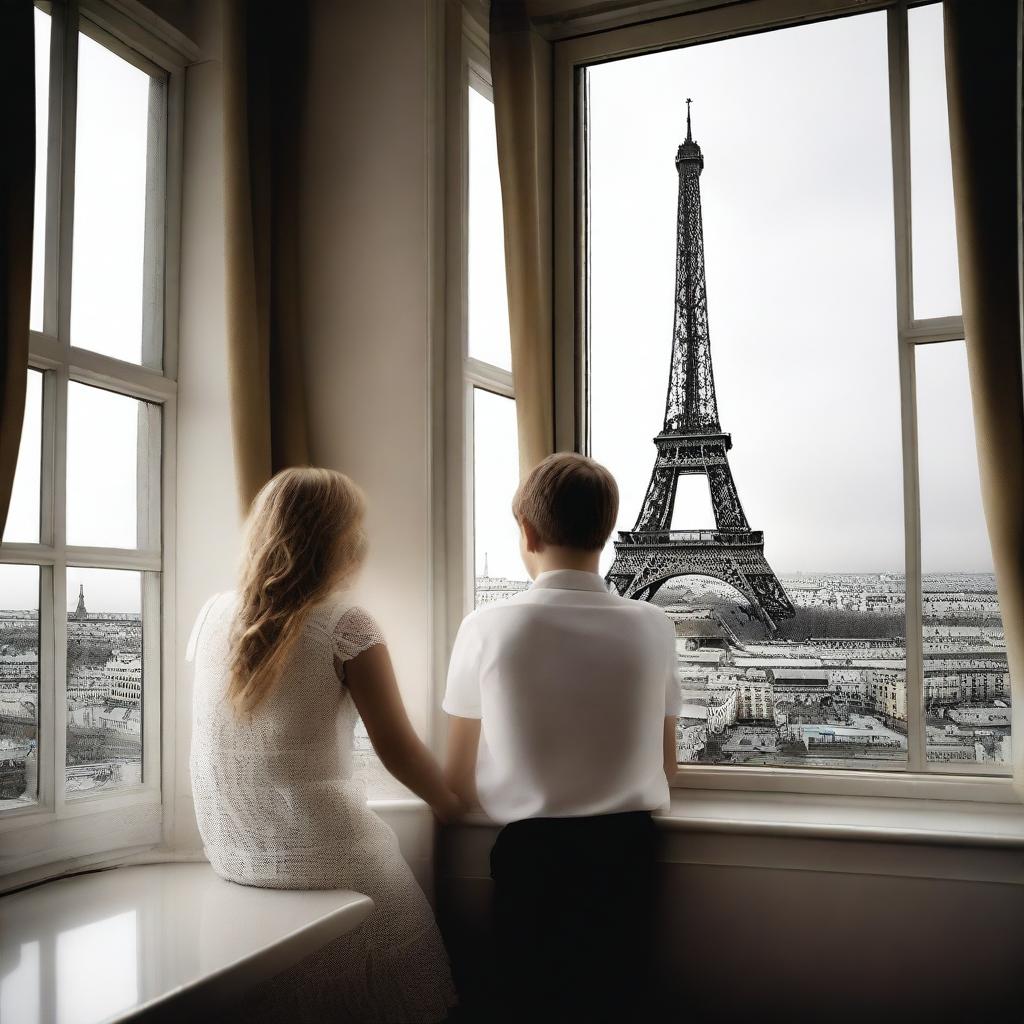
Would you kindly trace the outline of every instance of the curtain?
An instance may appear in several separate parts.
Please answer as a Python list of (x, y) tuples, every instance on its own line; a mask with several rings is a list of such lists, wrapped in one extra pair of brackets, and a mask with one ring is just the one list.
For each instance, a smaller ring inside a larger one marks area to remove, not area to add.
[(554, 450), (553, 319), (552, 278), (552, 85), (550, 44), (531, 29), (522, 0), (492, 0), (490, 16), (490, 53), (504, 222), (507, 284), (513, 374), (516, 396), (520, 465), (522, 475)]
[(288, 466), (308, 463), (309, 453), (300, 345), (298, 283), (297, 197), (306, 40), (306, 4), (298, 1), (284, 5), (267, 0), (228, 0), (224, 8), (224, 68), (226, 267), (228, 351), (232, 422), (239, 498), (244, 513), (258, 490), (273, 474)]
[(944, 7), (946, 71), (961, 293), (984, 509), (992, 550), (1006, 639), (1012, 690), (1012, 741), (1015, 782), (1024, 794), (1024, 384), (1022, 380), (1020, 186), (1021, 77), (1020, 73), (1021, 0), (946, 0)]
[(0, 5), (0, 118), (4, 139), (4, 154), (0, 161), (0, 537), (6, 524), (18, 456), (24, 413), (28, 359), (32, 264), (35, 159), (34, 15), (31, 0), (4, 0)]

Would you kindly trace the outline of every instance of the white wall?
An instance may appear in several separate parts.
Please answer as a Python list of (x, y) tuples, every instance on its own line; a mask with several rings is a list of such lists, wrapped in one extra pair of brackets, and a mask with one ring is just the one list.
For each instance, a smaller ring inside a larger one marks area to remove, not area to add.
[(233, 584), (240, 526), (230, 423), (226, 341), (224, 252), (222, 108), (220, 46), (220, 3), (210, 2), (196, 4), (195, 38), (204, 58), (186, 71), (179, 365), (176, 597), (175, 764), (172, 843), (181, 850), (195, 849), (201, 845), (196, 831), (188, 770), (190, 739), (192, 671), (183, 659), (192, 624), (208, 596)]
[(361, 589), (364, 603), (384, 627), (406, 703), (421, 734), (428, 725), (428, 684), (431, 667), (432, 601), (431, 397), (430, 392), (432, 295), (429, 275), (430, 173), (428, 154), (433, 103), (430, 84), (434, 3), (405, 0), (312, 0), (310, 73), (302, 182), (302, 328), (314, 462), (348, 473), (368, 492), (371, 551)]

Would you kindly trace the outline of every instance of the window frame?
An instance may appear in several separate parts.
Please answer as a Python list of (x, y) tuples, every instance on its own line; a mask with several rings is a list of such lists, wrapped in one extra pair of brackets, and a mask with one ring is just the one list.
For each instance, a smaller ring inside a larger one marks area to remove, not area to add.
[(887, 23), (890, 113), (892, 146), (897, 312), (896, 337), (901, 402), (906, 598), (906, 688), (908, 712), (908, 760), (906, 770), (892, 773), (853, 769), (681, 765), (674, 785), (680, 789), (744, 790), (855, 796), (905, 796), (1014, 803), (1016, 799), (1008, 771), (979, 763), (966, 767), (927, 763), (924, 699), (919, 485), (918, 480), (915, 355), (916, 345), (958, 341), (965, 337), (962, 316), (915, 319), (913, 301), (907, 10), (934, 0), (751, 0), (743, 4), (714, 7), (553, 42), (553, 139), (555, 403), (556, 448), (586, 452), (589, 448), (587, 254), (587, 202), (586, 65), (848, 15), (885, 11)]
[[(43, 331), (30, 331), (29, 367), (43, 372), (41, 497), (39, 544), (0, 544), (0, 562), (40, 566), (39, 787), (37, 803), (0, 812), (0, 836), (10, 853), (0, 860), (0, 890), (44, 870), (52, 873), (65, 863), (158, 844), (170, 830), (174, 780), (174, 618), (176, 418), (183, 109), (185, 68), (199, 55), (187, 41), (132, 3), (109, 4), (104, 0), (52, 0), (36, 4), (51, 16), (44, 270)], [(70, 345), (70, 314), (79, 30), (165, 84), (162, 123), (156, 122), (158, 151), (147, 158), (163, 202), (147, 212), (146, 251), (159, 239), (145, 273), (144, 290), (161, 281), (155, 311), (144, 312), (142, 364), (131, 363)], [(143, 650), (142, 784), (113, 792), (67, 798), (63, 784), (66, 752), (65, 698), (66, 692), (66, 577), (69, 566), (140, 571)], [(67, 545), (66, 537), (67, 388), (73, 381), (151, 403), (160, 409), (160, 430), (149, 433), (146, 457), (150, 478), (139, 487), (160, 488), (160, 505), (139, 503), (138, 547), (127, 549)], [(153, 366), (153, 330), (162, 335), (160, 366)]]

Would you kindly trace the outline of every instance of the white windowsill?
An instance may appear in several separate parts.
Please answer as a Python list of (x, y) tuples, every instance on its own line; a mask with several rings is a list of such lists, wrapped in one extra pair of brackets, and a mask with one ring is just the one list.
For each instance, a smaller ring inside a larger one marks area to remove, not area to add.
[(792, 835), (821, 838), (958, 845), (1024, 847), (1024, 804), (905, 798), (730, 791), (674, 790), (669, 812), (656, 818), (666, 829), (782, 836)]
[[(1024, 804), (956, 801), (947, 800), (711, 790), (674, 789), (669, 810), (654, 817), (665, 830), (746, 835), (840, 839), (865, 841), (1001, 847), (1024, 847)], [(499, 827), (480, 810), (470, 813), (460, 824), (481, 827)]]

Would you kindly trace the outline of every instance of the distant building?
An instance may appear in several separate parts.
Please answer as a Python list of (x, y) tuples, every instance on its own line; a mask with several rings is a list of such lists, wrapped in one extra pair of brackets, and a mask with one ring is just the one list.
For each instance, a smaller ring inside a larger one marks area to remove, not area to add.
[(106, 664), (104, 672), (107, 682), (107, 698), (112, 704), (136, 707), (141, 706), (142, 696), (142, 663), (139, 656), (115, 654)]
[(491, 604), (503, 602), (528, 589), (530, 585), (528, 581), (499, 577), (491, 577), (486, 574), (475, 579), (475, 607), (479, 608)]

